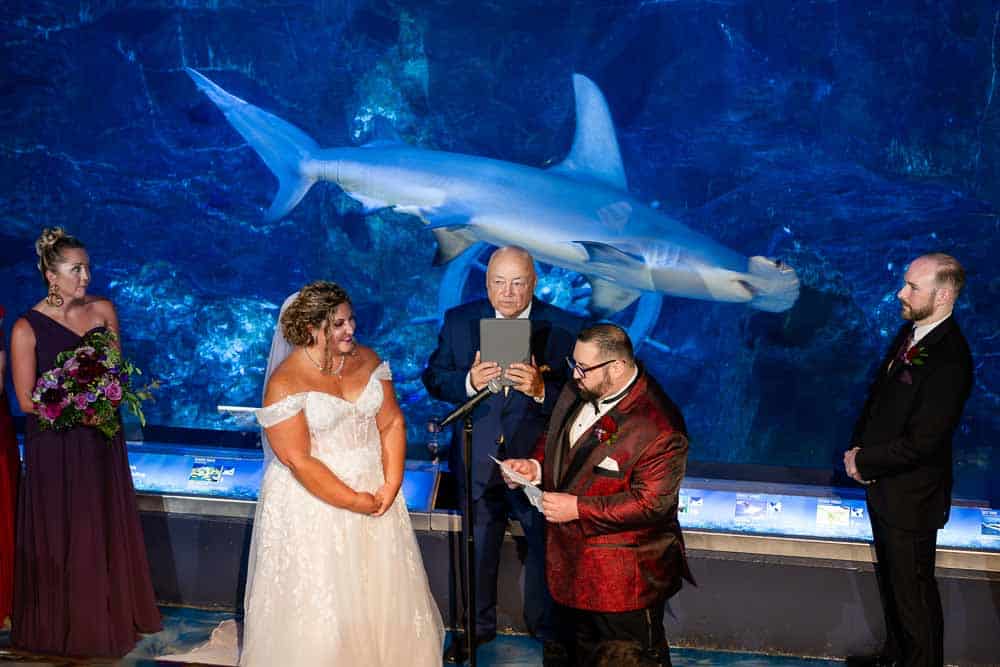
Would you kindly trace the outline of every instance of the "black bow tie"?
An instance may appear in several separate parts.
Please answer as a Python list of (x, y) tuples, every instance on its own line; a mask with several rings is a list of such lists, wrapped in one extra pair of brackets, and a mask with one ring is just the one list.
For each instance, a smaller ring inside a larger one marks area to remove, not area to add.
[(599, 413), (601, 406), (617, 402), (628, 393), (634, 383), (631, 383), (619, 392), (612, 396), (604, 399), (599, 400), (595, 399), (589, 402), (592, 406), (596, 414)]

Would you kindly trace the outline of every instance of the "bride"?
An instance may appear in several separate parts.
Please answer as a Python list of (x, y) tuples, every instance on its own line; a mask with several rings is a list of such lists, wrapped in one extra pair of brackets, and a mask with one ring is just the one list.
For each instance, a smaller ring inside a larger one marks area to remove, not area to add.
[[(404, 499), (400, 496), (405, 456), (405, 422), (393, 390), (389, 365), (354, 339), (355, 322), (348, 294), (334, 283), (319, 281), (307, 285), (282, 308), (280, 332), (291, 347), (273, 344), (263, 408), (256, 412), (270, 448), (257, 505), (248, 568), (242, 648), (238, 664), (249, 667), (338, 665), (439, 667), (442, 663), (443, 625), (431, 593)], [(230, 622), (217, 629), (209, 645), (174, 659), (207, 661), (225, 645), (235, 645), (235, 626)]]
[(320, 281), (305, 286), (280, 317), (284, 338), (296, 348), (268, 379), (263, 407), (257, 414), (276, 458), (268, 464), (262, 484), (252, 541), (241, 665), (441, 665), (443, 630), (440, 615), (432, 597), (404, 499), (399, 495), (405, 459), (405, 423), (393, 390), (389, 365), (354, 340), (355, 322), (349, 297), (338, 285)]

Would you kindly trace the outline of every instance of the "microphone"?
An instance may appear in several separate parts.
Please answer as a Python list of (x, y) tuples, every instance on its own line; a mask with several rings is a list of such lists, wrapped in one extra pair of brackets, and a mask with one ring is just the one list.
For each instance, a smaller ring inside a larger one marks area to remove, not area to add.
[(442, 429), (455, 421), (473, 409), (486, 398), (493, 394), (497, 394), (502, 390), (503, 386), (499, 378), (494, 378), (487, 383), (487, 386), (480, 390), (466, 402), (454, 410), (441, 421), (439, 425)]
[[(473, 409), (490, 395), (499, 393), (503, 389), (504, 384), (499, 376), (490, 380), (485, 387), (481, 389), (465, 403), (455, 409), (440, 422), (439, 427), (443, 429)], [(543, 365), (538, 368), (539, 373), (543, 374), (551, 370), (548, 365)]]

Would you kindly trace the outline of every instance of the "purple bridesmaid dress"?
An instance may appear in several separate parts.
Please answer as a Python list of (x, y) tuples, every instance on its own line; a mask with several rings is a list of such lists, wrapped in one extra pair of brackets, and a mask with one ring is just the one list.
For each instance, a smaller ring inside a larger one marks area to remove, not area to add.
[[(133, 650), (139, 633), (156, 632), (161, 626), (150, 575), (124, 439), (120, 431), (110, 442), (95, 428), (80, 426), (67, 431), (41, 431), (34, 415), (28, 415), (24, 448), (25, 474), (21, 484), (18, 506), (12, 644), (20, 650), (51, 655), (100, 657), (120, 657)], [(35, 332), (38, 375), (54, 366), (56, 355), (79, 344), (82, 337), (45, 315), (32, 309), (24, 316)]]

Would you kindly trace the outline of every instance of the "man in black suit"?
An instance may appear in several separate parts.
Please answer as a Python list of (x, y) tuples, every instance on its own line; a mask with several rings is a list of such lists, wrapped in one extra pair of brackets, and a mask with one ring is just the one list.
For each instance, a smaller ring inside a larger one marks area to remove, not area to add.
[(853, 433), (851, 448), (843, 455), (846, 473), (865, 486), (877, 561), (877, 575), (886, 624), (886, 647), (883, 655), (864, 659), (849, 659), (847, 664), (935, 666), (943, 665), (943, 614), (934, 573), (937, 530), (946, 524), (951, 506), (952, 472), (952, 438), (973, 383), (972, 358), (967, 344), (951, 312), (966, 278), (960, 264), (951, 256), (936, 252), (913, 260), (905, 274), (904, 285), (897, 294), (905, 320), (880, 367)]
[[(512, 364), (506, 373), (514, 385), (480, 403), (473, 412), (472, 461), (463, 461), (461, 423), (456, 424), (448, 461), (458, 483), (460, 507), (465, 508), (465, 493), (471, 493), (473, 504), (472, 518), (476, 565), (476, 607), (472, 620), (478, 645), (494, 639), (496, 632), (497, 581), (501, 548), (509, 517), (519, 520), (527, 542), (524, 583), (524, 618), (529, 631), (541, 640), (552, 640), (551, 601), (544, 580), (544, 517), (532, 508), (522, 492), (507, 489), (491, 456), (500, 459), (529, 456), (543, 431), (568, 374), (565, 358), (571, 354), (583, 318), (532, 297), (537, 280), (532, 256), (522, 248), (510, 246), (497, 249), (490, 258), (486, 276), (487, 299), (469, 302), (446, 312), (436, 348), (421, 378), (431, 397), (459, 405), (500, 377), (503, 370), (494, 361), (480, 358), (480, 318), (528, 318), (531, 322), (531, 364)], [(444, 658), (449, 662), (465, 662), (465, 639), (456, 635)], [(465, 465), (472, 468), (472, 489), (465, 489)], [(552, 370), (544, 375), (538, 369), (545, 364)]]

